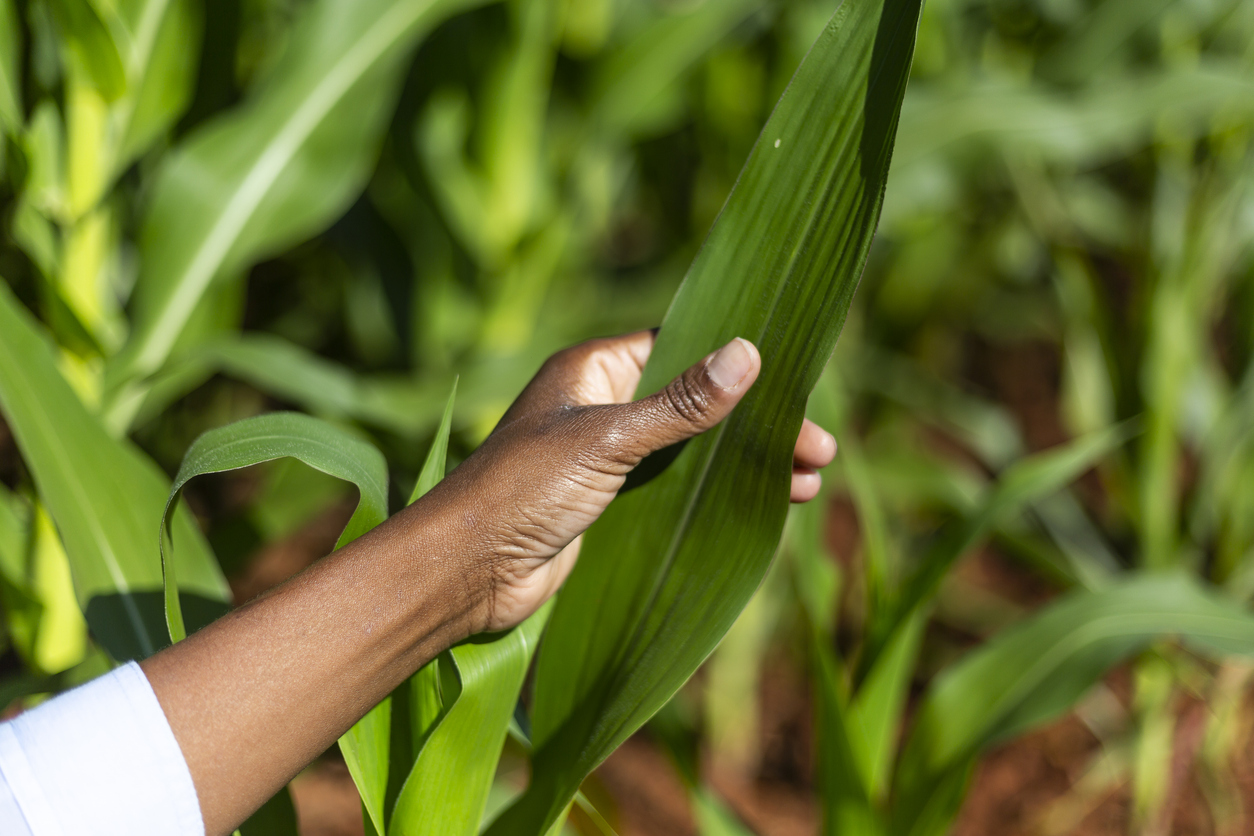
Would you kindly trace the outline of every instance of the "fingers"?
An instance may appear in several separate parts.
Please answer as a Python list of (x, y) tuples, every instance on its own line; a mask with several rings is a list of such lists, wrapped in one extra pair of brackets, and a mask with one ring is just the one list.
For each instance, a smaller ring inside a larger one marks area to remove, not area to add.
[(804, 419), (794, 451), (794, 464), (800, 467), (818, 469), (825, 467), (833, 461), (836, 454), (836, 442), (833, 436), (808, 419)]
[(591, 340), (565, 349), (550, 356), (502, 418), (501, 426), (527, 415), (545, 412), (559, 406), (619, 403), (631, 400), (654, 341), (654, 331), (645, 330), (616, 337)]
[(817, 496), (821, 488), (822, 480), (817, 470), (831, 463), (836, 455), (836, 443), (834, 437), (806, 418), (801, 428), (794, 451), (794, 465), (792, 478), (790, 500), (796, 503), (808, 502)]
[(639, 458), (692, 437), (714, 426), (730, 413), (756, 379), (761, 367), (761, 358), (753, 343), (737, 337), (716, 352), (690, 368), (660, 391), (648, 397), (616, 408), (618, 414), (617, 439), (624, 450)]
[(804, 467), (793, 467), (790, 497), (792, 503), (803, 503), (811, 501), (819, 494), (822, 484), (821, 475), (814, 470)]

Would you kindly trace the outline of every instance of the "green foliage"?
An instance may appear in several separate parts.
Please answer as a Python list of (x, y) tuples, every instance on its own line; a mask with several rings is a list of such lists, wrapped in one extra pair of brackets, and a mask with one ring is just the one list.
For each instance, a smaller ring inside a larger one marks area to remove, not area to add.
[(153, 277), (138, 284), (136, 330), (126, 350), (115, 360), (108, 414), (112, 425), (123, 430), (139, 405), (135, 379), (151, 375), (162, 366), (214, 278), (232, 276), (258, 258), (284, 249), (326, 225), (344, 210), (367, 176), (399, 84), (405, 59), (419, 39), (443, 18), (468, 4), (451, 0), (380, 0), (374, 3), (315, 3), (294, 35), (294, 45), (243, 109), (204, 126), (165, 162), (155, 185), (143, 237), (143, 269)]
[(1201, 652), (1217, 655), (1254, 655), (1254, 618), (1247, 609), (1216, 596), (1185, 575), (1135, 578), (1099, 592), (1080, 592), (1047, 608), (1028, 621), (1007, 630), (937, 678), (923, 701), (903, 753), (893, 813), (895, 832), (906, 834), (945, 833), (959, 799), (949, 795), (948, 777), (965, 773), (963, 766), (983, 746), (1013, 736), (1065, 711), (1116, 662), (1163, 635), (1176, 635)]
[(164, 549), (165, 533), (176, 508), (180, 491), (192, 479), (200, 475), (238, 469), (286, 457), (294, 458), (320, 471), (352, 483), (358, 488), (360, 497), (357, 509), (340, 536), (337, 547), (352, 541), (387, 518), (387, 465), (382, 455), (371, 444), (321, 421), (299, 413), (278, 413), (261, 415), (203, 433), (189, 448), (171, 488), (166, 502), (159, 534), (162, 557), (166, 615), (171, 639), (178, 642), (187, 636), (178, 596), (179, 582), (173, 561), (166, 557)]
[[(22, 450), (37, 488), (64, 541), (80, 606), (97, 639), (116, 661), (147, 657), (166, 644), (160, 616), (161, 564), (153, 538), (151, 511), (167, 491), (165, 478), (151, 461), (128, 442), (111, 439), (61, 376), (50, 345), (6, 287), (0, 287), (0, 407)], [(182, 547), (177, 563), (184, 593), (199, 597), (197, 622), (202, 624), (226, 609), (218, 606), (229, 598), (224, 579), (188, 513), (176, 511), (172, 523)]]
[[(670, 308), (638, 388), (643, 395), (657, 390), (694, 360), (735, 336), (744, 335), (763, 349), (763, 370), (752, 391), (725, 423), (688, 443), (648, 484), (623, 494), (587, 534), (580, 561), (557, 604), (537, 667), (533, 775), (526, 796), (491, 827), (490, 833), (532, 833), (546, 830), (569, 804), (584, 777), (668, 700), (713, 649), (757, 588), (769, 565), (784, 525), (793, 446), (804, 414), (805, 401), (834, 345), (860, 275), (876, 224), (912, 48), (918, 4), (853, 2), (842, 7), (801, 68), (765, 128), (727, 204)], [(718, 571), (710, 572), (710, 555), (718, 554)]]
[[(499, 829), (558, 832), (571, 798), (599, 832), (611, 832), (577, 788), (589, 770), (662, 705), (649, 728), (676, 760), (702, 833), (747, 831), (702, 777), (701, 748), (754, 776), (758, 701), (699, 692), (731, 683), (740, 695), (773, 664), (804, 668), (814, 695), (819, 802), (826, 832), (925, 834), (949, 827), (981, 751), (1068, 710), (1112, 666), (1130, 658), (1134, 694), (1125, 729), (1103, 741), (1096, 763), (1130, 777), (1137, 828), (1160, 816), (1181, 690), (1216, 701), (1200, 756), (1207, 786), (1222, 787), (1241, 693), (1229, 674), (1246, 647), (1254, 588), (1254, 301), (1252, 3), (1242, 2), (935, 0), (922, 6), (911, 67), (914, 2), (859, 0), (584, 1), (287, 0), (0, 0), (0, 273), (0, 578), (0, 648), (24, 667), (0, 678), (0, 701), (38, 699), (164, 644), (163, 599), (176, 635), (225, 610), (228, 576), (342, 495), (299, 465), (195, 481), (188, 491), (197, 521), (170, 494), (191, 475), (295, 453), (361, 489), (349, 537), (386, 518), (389, 477), (419, 495), (476, 446), (548, 352), (585, 338), (655, 325), (690, 268), (661, 333), (642, 393), (735, 334), (757, 340), (767, 365), (751, 397), (719, 431), (688, 445), (650, 481), (625, 493), (587, 539), (579, 569), (554, 609), (531, 698), (534, 784)], [(514, 793), (492, 775), (547, 613), (509, 634), (459, 645), (416, 674), (346, 736), (343, 747), (375, 833), (478, 832), (485, 799)], [(841, 439), (820, 500), (783, 517), (788, 450), (803, 408)], [(978, 552), (1035, 587), (1030, 604), (973, 583), (960, 566)], [(295, 832), (290, 799), (282, 795), (242, 830)], [(754, 595), (759, 596), (706, 672), (674, 696)], [(157, 533), (165, 502), (174, 531), (164, 600)], [(834, 359), (823, 368), (865, 259), (867, 268)], [(905, 726), (902, 705), (910, 691), (925, 693), (916, 724)], [(1224, 819), (1223, 791), (1210, 790), (1216, 822)], [(782, 528), (782, 558), (761, 586)], [(872, 62), (892, 68), (867, 87)]]

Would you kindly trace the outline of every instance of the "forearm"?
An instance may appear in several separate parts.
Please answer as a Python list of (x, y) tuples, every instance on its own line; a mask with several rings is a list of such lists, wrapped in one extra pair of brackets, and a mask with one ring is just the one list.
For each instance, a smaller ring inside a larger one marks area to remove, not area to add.
[(282, 585), (142, 664), (179, 743), (196, 786), (208, 834), (228, 833), (402, 681), (445, 648), (469, 634), (475, 599), (448, 530), (422, 505), (411, 508)]

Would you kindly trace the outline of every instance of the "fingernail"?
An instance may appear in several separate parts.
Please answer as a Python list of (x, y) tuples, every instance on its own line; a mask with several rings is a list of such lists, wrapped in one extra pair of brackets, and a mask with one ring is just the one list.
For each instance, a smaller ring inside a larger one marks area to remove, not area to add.
[(737, 337), (720, 349), (711, 359), (707, 368), (707, 373), (714, 384), (724, 389), (731, 389), (741, 382), (748, 373), (752, 364), (752, 357), (742, 338)]

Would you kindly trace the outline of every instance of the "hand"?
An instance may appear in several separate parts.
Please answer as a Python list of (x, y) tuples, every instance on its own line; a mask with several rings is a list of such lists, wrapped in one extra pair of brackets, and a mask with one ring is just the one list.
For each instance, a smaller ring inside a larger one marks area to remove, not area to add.
[[(480, 449), (421, 500), (290, 580), (142, 663), (186, 760), (198, 793), (207, 834), (227, 834), (418, 668), (469, 633), (505, 629), (531, 615), (560, 585), (576, 560), (576, 538), (601, 514), (643, 456), (712, 428), (730, 412), (758, 376), (761, 361), (753, 345), (738, 339), (693, 367), (656, 395), (629, 403), (653, 343), (651, 332), (577, 345), (550, 358)], [(821, 481), (813, 469), (828, 465), (836, 451), (832, 437), (808, 422), (801, 430), (795, 453), (792, 498), (800, 502), (815, 497)]]
[[(709, 430), (729, 414), (754, 382), (760, 370), (761, 359), (753, 344), (738, 338), (702, 360), (655, 394), (632, 403), (631, 399), (653, 344), (653, 332), (645, 331), (621, 337), (590, 341), (557, 353), (546, 362), (481, 447), (418, 504), (453, 511), (454, 524), (446, 528), (453, 537), (475, 540), (457, 548), (476, 564), (468, 581), (483, 597), (471, 607), (470, 632), (503, 630), (523, 621), (558, 589), (577, 560), (578, 537), (598, 518), (624, 484), (625, 477), (646, 455)], [(831, 462), (837, 449), (833, 437), (808, 420), (803, 424), (795, 449), (791, 499), (800, 503), (815, 498), (822, 483), (817, 470)]]

